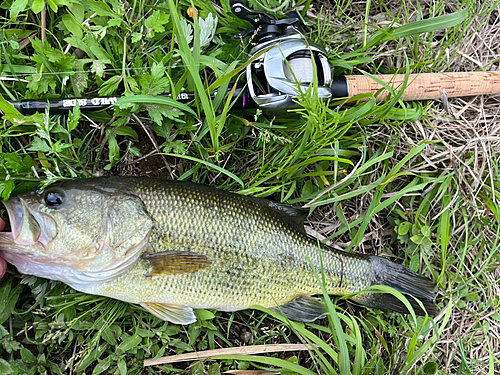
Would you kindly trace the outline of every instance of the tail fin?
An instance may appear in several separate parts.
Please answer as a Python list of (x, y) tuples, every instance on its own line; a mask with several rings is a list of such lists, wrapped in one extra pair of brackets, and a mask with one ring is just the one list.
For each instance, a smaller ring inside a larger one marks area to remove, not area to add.
[[(434, 302), (436, 285), (434, 281), (415, 272), (406, 267), (383, 258), (371, 255), (370, 259), (372, 263), (374, 272), (373, 279), (373, 285), (383, 285), (391, 287), (405, 295), (417, 315), (426, 315), (435, 316), (439, 311)], [(410, 313), (405, 305), (397, 298), (391, 294), (379, 293), (361, 293), (351, 298), (352, 301), (356, 302), (368, 307), (393, 310), (402, 313)], [(421, 301), (426, 311), (424, 311), (415, 299), (408, 296), (412, 296)]]

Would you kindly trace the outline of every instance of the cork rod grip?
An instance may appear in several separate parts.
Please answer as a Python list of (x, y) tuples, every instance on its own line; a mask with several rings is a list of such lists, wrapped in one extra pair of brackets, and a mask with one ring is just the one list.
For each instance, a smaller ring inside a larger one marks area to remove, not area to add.
[[(407, 86), (402, 96), (402, 100), (409, 101), (440, 99), (445, 91), (447, 97), (460, 97), (482, 95), (496, 95), (500, 94), (500, 72), (476, 72), (466, 73), (459, 72), (455, 73), (432, 73), (410, 74), (408, 79)], [(384, 87), (369, 77), (361, 75), (345, 77), (348, 85), (349, 97), (366, 93), (376, 93)], [(374, 75), (379, 79), (387, 83), (392, 87), (396, 89), (402, 89), (405, 77), (402, 73), (398, 75)], [(384, 89), (377, 97), (377, 101), (383, 101), (389, 93)]]

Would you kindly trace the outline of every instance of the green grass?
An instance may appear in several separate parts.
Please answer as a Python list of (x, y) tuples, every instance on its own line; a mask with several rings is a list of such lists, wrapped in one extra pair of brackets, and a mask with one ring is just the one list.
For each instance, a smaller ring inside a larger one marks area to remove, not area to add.
[[(235, 369), (281, 369), (283, 374), (492, 374), (500, 372), (499, 243), (499, 148), (494, 135), (499, 119), (494, 98), (450, 100), (448, 113), (440, 103), (401, 103), (397, 91), (388, 103), (376, 103), (373, 97), (347, 106), (317, 101), (313, 84), (300, 101), (302, 108), (284, 117), (269, 117), (256, 110), (235, 111), (226, 95), (242, 77), (252, 42), (235, 40), (231, 36), (249, 25), (230, 14), (228, 2), (194, 1), (200, 14), (192, 20), (186, 16), (189, 1), (136, 2), (56, 1), (27, 1), (6, 1), (0, 12), (0, 87), (3, 121), (0, 130), (0, 193), (3, 198), (59, 179), (105, 175), (159, 175), (211, 185), (228, 190), (303, 205), (311, 209), (309, 226), (321, 237), (344, 250), (381, 254), (439, 281), (438, 305), (443, 311), (434, 319), (354, 307), (341, 299), (327, 300), (328, 318), (309, 324), (293, 322), (263, 308), (232, 313), (199, 310), (199, 322), (185, 327), (158, 320), (140, 307), (101, 297), (80, 294), (60, 283), (19, 274), (12, 266), (0, 283), (0, 373), (97, 374), (173, 373), (216, 374)], [(477, 51), (484, 50), (483, 66), (498, 71), (498, 43), (488, 41), (497, 31), (499, 0), (480, 5), (468, 0), (458, 6), (439, 1), (424, 5), (411, 2), (331, 2), (330, 8), (321, 9), (314, 1), (250, 2), (261, 9), (280, 11), (303, 4), (302, 14), (312, 13), (318, 18), (308, 19), (310, 39), (326, 47), (336, 74), (400, 73), (479, 69)], [(67, 116), (40, 114), (22, 117), (5, 100), (102, 95), (127, 94), (112, 111), (84, 114), (77, 109)], [(230, 355), (195, 363), (143, 367), (144, 359), (201, 350), (274, 343), (308, 343), (316, 346), (311, 351), (253, 356)], [(169, 92), (175, 95), (182, 91), (196, 91), (198, 99), (188, 106), (156, 95)], [(209, 12), (218, 19), (215, 31), (210, 29)], [(44, 26), (47, 40), (40, 40)]]

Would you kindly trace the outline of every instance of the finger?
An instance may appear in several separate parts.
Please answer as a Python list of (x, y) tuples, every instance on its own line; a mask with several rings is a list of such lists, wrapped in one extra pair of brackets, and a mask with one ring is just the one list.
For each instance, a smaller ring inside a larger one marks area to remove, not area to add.
[(1, 231), (5, 228), (5, 224), (4, 220), (0, 218), (0, 231)]
[(3, 277), (6, 271), (7, 266), (5, 260), (2, 258), (0, 258), (0, 280)]

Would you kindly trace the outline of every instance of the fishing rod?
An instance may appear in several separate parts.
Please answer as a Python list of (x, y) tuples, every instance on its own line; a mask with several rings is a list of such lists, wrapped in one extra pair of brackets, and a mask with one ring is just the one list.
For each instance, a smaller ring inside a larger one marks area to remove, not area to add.
[[(384, 75), (350, 75), (334, 77), (327, 53), (322, 47), (309, 40), (305, 35), (299, 15), (295, 12), (289, 12), (285, 18), (277, 19), (266, 13), (252, 10), (243, 5), (243, 1), (231, 1), (231, 10), (239, 18), (250, 22), (253, 27), (234, 35), (235, 38), (253, 37), (257, 45), (250, 50), (251, 62), (246, 68), (246, 86), (235, 89), (233, 107), (242, 109), (257, 107), (270, 114), (281, 114), (290, 109), (299, 107), (297, 99), (316, 78), (318, 98), (323, 100), (336, 99), (351, 99), (360, 94), (372, 94), (376, 96), (377, 101), (384, 101), (390, 94), (386, 87), (391, 87), (397, 90), (405, 88), (400, 100), (407, 101), (428, 100), (457, 97), (500, 94), (500, 72), (435, 73)], [(45, 110), (49, 104), (51, 113), (62, 113), (72, 110), (78, 102), (81, 111), (94, 111), (104, 109), (117, 102), (120, 96), (106, 97), (70, 98), (52, 100), (34, 99), (11, 102), (22, 114), (30, 114)], [(195, 99), (195, 93), (181, 92), (175, 100), (184, 103), (189, 103)], [(161, 96), (171, 97), (170, 93)]]

